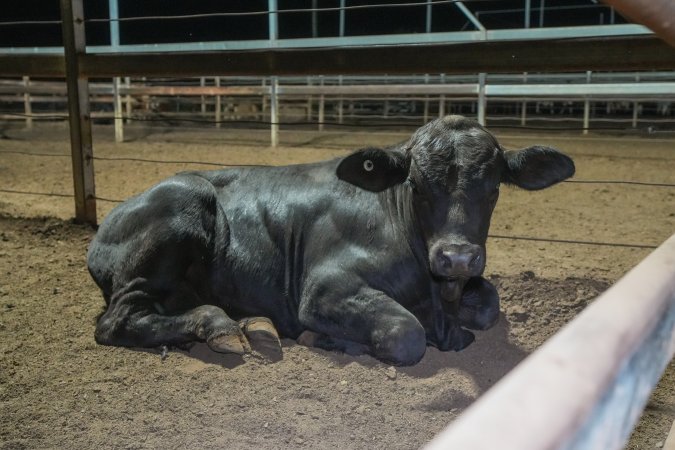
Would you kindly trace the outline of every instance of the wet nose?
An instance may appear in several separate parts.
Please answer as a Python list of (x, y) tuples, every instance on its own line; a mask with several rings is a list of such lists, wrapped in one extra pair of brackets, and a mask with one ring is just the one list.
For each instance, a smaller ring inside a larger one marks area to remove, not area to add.
[(484, 271), (485, 261), (484, 252), (480, 246), (472, 244), (466, 244), (464, 245), (457, 245), (445, 246), (439, 249), (436, 256), (439, 269), (439, 275), (451, 277), (471, 277), (480, 275)]

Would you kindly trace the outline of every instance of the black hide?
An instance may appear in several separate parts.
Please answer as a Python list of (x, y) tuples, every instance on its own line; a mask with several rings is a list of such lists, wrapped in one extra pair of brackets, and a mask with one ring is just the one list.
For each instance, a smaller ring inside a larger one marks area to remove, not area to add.
[(485, 241), (500, 182), (512, 183), (527, 189), (541, 189), (573, 175), (573, 161), (553, 149), (538, 147), (505, 153), (491, 134), (474, 122), (456, 115), (431, 122), (414, 133), (410, 140), (389, 149), (363, 149), (345, 158), (311, 164), (280, 167), (241, 168), (179, 174), (116, 207), (102, 224), (88, 251), (89, 270), (106, 298), (107, 309), (98, 322), (95, 338), (102, 344), (130, 346), (178, 345), (195, 340), (205, 340), (214, 350), (242, 352), (248, 349), (237, 320), (259, 316), (270, 318), (281, 335), (295, 339), (307, 330), (319, 337), (312, 342), (329, 349), (361, 349), (392, 364), (413, 364), (422, 357), (428, 344), (444, 350), (460, 350), (473, 341), (473, 334), (465, 329), (486, 329), (495, 323), (499, 308), (497, 292), (482, 276), (485, 265)]

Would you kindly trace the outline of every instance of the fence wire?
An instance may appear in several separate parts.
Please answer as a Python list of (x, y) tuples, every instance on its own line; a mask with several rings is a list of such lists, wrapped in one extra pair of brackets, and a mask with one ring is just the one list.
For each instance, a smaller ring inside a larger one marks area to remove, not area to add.
[[(497, 234), (488, 234), (489, 238), (497, 239), (518, 240), (562, 244), (589, 245), (596, 246), (602, 246), (623, 248), (656, 249), (658, 245), (607, 242), (559, 239), (522, 236), (505, 235)], [(16, 194), (55, 197), (62, 197), (73, 198), (73, 194), (51, 193), (0, 189), (1, 192)], [(125, 200), (111, 199), (97, 196), (93, 196), (94, 200), (115, 203), (121, 203)]]
[[(91, 115), (91, 120), (120, 120), (140, 122), (175, 123), (181, 122), (188, 123), (198, 123), (206, 125), (220, 125), (225, 124), (238, 125), (283, 126), (289, 127), (296, 126), (325, 126), (343, 128), (402, 128), (416, 126), (410, 122), (382, 122), (372, 123), (354, 122), (344, 123), (325, 121), (275, 121), (231, 119), (219, 120), (167, 116), (147, 117), (130, 115), (97, 117), (95, 113)], [(610, 126), (592, 126), (588, 127), (578, 126), (537, 126), (521, 125), (491, 124), (488, 128), (497, 129), (518, 129), (534, 131), (603, 131), (626, 132), (643, 132), (649, 134), (653, 133), (653, 127), (649, 126), (641, 128)], [(14, 111), (0, 111), (1, 115), (33, 119), (39, 121), (68, 120), (68, 116), (61, 114), (48, 115), (38, 114), (27, 114)], [(387, 119), (383, 116), (378, 117), (368, 116), (374, 119)], [(668, 120), (664, 122), (675, 124), (675, 120)], [(566, 119), (570, 122), (574, 119)], [(605, 119), (597, 119), (601, 121)]]
[[(379, 123), (375, 124), (353, 123), (342, 124), (330, 122), (309, 121), (297, 122), (277, 122), (254, 120), (212, 120), (187, 118), (122, 116), (120, 117), (106, 117), (105, 119), (115, 119), (130, 120), (140, 122), (156, 122), (169, 123), (176, 122), (201, 123), (210, 125), (227, 124), (235, 124), (268, 126), (273, 125), (296, 126), (333, 126), (353, 128), (392, 127), (409, 127), (415, 125), (410, 123)], [(655, 249), (656, 245), (628, 243), (605, 242), (545, 238), (537, 237), (490, 234), (489, 238), (531, 241), (559, 244), (587, 245), (647, 249)], [(175, 164), (211, 166), (223, 168), (230, 167), (270, 167), (270, 165), (260, 164), (220, 163), (206, 161), (184, 160), (164, 160), (130, 157), (111, 157), (93, 156), (93, 160), (106, 161), (122, 161), (158, 164)], [(673, 188), (675, 184), (660, 182), (653, 182), (630, 180), (576, 180), (566, 180), (562, 183), (579, 184), (597, 184)], [(606, 127), (540, 127), (516, 125), (491, 125), (490, 128), (499, 128), (550, 131), (558, 130), (563, 131), (603, 130), (616, 131), (637, 131), (632, 128)], [(0, 188), (0, 192), (23, 195), (74, 198), (72, 194), (25, 191)], [(69, 116), (58, 114), (48, 116), (19, 113), (11, 111), (0, 111), (0, 114), (29, 118), (28, 117), (46, 120), (66, 120)], [(42, 157), (70, 157), (70, 154), (56, 154), (7, 150), (0, 153)], [(94, 196), (97, 201), (113, 203), (121, 203), (125, 200)]]
[[(83, 20), (87, 23), (130, 22), (136, 21), (157, 20), (184, 20), (205, 18), (228, 17), (261, 16), (268, 16), (274, 14), (307, 13), (313, 13), (373, 9), (385, 9), (408, 7), (429, 7), (439, 5), (461, 3), (469, 4), (474, 3), (488, 2), (494, 0), (433, 0), (429, 2), (424, 1), (420, 2), (388, 3), (317, 8), (303, 8), (268, 10), (233, 12), (227, 12), (205, 13), (178, 15), (160, 15), (112, 18), (92, 18)], [(60, 25), (62, 20), (18, 20), (16, 21), (6, 21), (0, 22), (0, 26), (31, 25)]]

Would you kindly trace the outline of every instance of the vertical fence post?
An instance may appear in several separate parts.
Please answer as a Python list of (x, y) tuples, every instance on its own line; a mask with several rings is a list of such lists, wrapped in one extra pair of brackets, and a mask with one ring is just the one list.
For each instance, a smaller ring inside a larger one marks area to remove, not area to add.
[[(306, 118), (307, 122), (311, 122), (313, 117), (313, 97), (311, 94), (307, 96), (306, 111), (307, 113)], [(312, 81), (311, 77), (307, 77), (307, 86), (311, 86), (312, 85)]]
[[(132, 108), (132, 98), (130, 94), (126, 94), (128, 95), (125, 95), (125, 109), (126, 121), (127, 123), (131, 122)], [(125, 81), (124, 83), (126, 88), (129, 89), (131, 86), (131, 78), (129, 77), (125, 77)]]
[(632, 128), (637, 128), (639, 106), (639, 104), (636, 100), (633, 104), (632, 124)]
[[(636, 100), (633, 103), (633, 107), (632, 126), (633, 128), (637, 128), (638, 118), (639, 108), (639, 104)], [(635, 79), (636, 83), (640, 81), (640, 77), (639, 74), (636, 74)]]
[(278, 147), (279, 123), (278, 92), (278, 77), (274, 76), (271, 80), (270, 104), (271, 140), (271, 147)]
[(120, 143), (124, 141), (124, 137), (122, 105), (122, 100), (120, 94), (120, 77), (113, 77), (113, 100), (114, 122), (115, 138), (115, 142)]
[[(115, 141), (118, 143), (123, 142), (124, 138), (122, 111), (122, 103), (120, 95), (120, 77), (113, 77), (113, 103), (114, 119)], [(109, 12), (110, 44), (115, 51), (120, 44), (119, 33), (119, 20), (118, 0), (109, 0)]]
[(428, 0), (426, 1), (425, 16), (425, 31), (426, 33), (430, 33), (432, 29), (432, 0)]
[[(271, 79), (270, 102), (270, 122), (271, 144), (272, 147), (277, 147), (278, 145), (279, 124), (278, 115), (279, 117), (278, 98), (278, 77), (274, 75)], [(277, 0), (268, 0), (268, 29), (270, 42), (274, 47), (278, 38), (278, 7)]]
[(262, 93), (261, 104), (261, 110), (260, 119), (261, 121), (265, 121), (268, 106), (267, 105), (268, 100), (269, 96), (265, 93), (269, 91), (266, 89), (266, 78), (262, 77), (261, 84), (263, 95)]
[(318, 37), (318, 1), (316, 0), (312, 0), (311, 5), (311, 10), (312, 8), (311, 15), (312, 37), (314, 38)]
[[(222, 114), (222, 108), (221, 97), (220, 95), (216, 95), (215, 100), (215, 115), (216, 127), (219, 128), (221, 127)], [(221, 85), (220, 81), (220, 77), (215, 77), (215, 85), (216, 87), (220, 87)]]
[[(385, 118), (388, 117), (389, 103), (388, 97), (385, 97), (384, 103), (383, 106), (383, 115)], [(387, 84), (388, 83), (387, 79), (387, 75), (385, 74), (383, 78), (384, 82), (384, 84)]]
[(478, 113), (478, 121), (480, 125), (485, 126), (486, 124), (486, 95), (485, 91), (486, 77), (486, 73), (479, 73)]
[(531, 12), (531, 0), (525, 0), (524, 17), (524, 28), (530, 28), (530, 22), (531, 16), (530, 18)]
[[(590, 101), (587, 99), (585, 99), (584, 104), (583, 128), (583, 133), (584, 135), (588, 134), (588, 130), (590, 121)], [(591, 71), (586, 71), (586, 80), (588, 84), (591, 80)]]
[[(429, 96), (425, 94), (425, 99), (423, 103), (423, 122), (425, 125), (428, 121), (429, 117)], [(424, 83), (428, 85), (429, 79), (429, 74), (425, 74), (424, 77)]]
[[(24, 101), (25, 125), (27, 129), (31, 129), (33, 124), (32, 112), (31, 97), (29, 92), (25, 92), (24, 93), (23, 97)], [(23, 84), (27, 91), (30, 84), (30, 78), (27, 76), (23, 76)]]
[[(426, 16), (425, 21), (424, 30), (427, 34), (431, 33), (432, 17), (432, 0), (427, 0), (426, 11)], [(423, 123), (427, 123), (429, 120), (429, 96), (425, 94), (424, 98), (424, 102)], [(440, 103), (445, 103), (443, 96), (440, 97), (438, 110), (441, 117), (441, 108)], [(428, 73), (424, 75), (424, 84), (429, 84), (429, 75)]]
[[(524, 17), (524, 28), (529, 29), (530, 28), (531, 16), (531, 0), (525, 0)], [(526, 125), (527, 101), (523, 101), (521, 105), (521, 127)], [(527, 83), (527, 72), (523, 72), (523, 83)]]
[[(325, 110), (325, 95), (321, 94), (319, 98), (319, 102), (318, 121), (319, 123), (318, 128), (319, 132), (324, 130)], [(320, 82), (320, 86), (324, 87), (324, 80), (323, 76), (319, 76)]]
[(587, 98), (584, 102), (583, 126), (583, 129), (582, 134), (587, 135), (589, 130), (588, 130), (590, 122), (590, 102)]
[[(339, 18), (339, 36), (344, 38), (345, 34), (345, 10), (346, 0), (340, 0), (339, 7), (340, 7)], [(338, 123), (343, 125), (344, 115), (344, 100), (342, 95), (340, 95), (338, 105)], [(343, 84), (343, 76), (339, 74), (338, 82), (341, 87)]]
[(75, 221), (96, 224), (96, 195), (94, 189), (94, 166), (91, 136), (91, 118), (89, 112), (89, 82), (86, 77), (80, 76), (80, 70), (78, 56), (86, 52), (86, 45), (84, 33), (84, 9), (82, 4), (83, 0), (61, 0), (61, 16), (63, 31), (63, 46), (65, 50), (66, 68), (66, 84), (68, 88), (68, 119), (70, 123), (70, 144), (73, 167), (73, 181), (75, 193)]
[(65, 66), (68, 100), (72, 163), (76, 212), (76, 221), (97, 224), (96, 208), (91, 127), (89, 107), (89, 99), (88, 78), (80, 76), (78, 56), (86, 52), (83, 5), (83, 0), (60, 0), (64, 48), (65, 52)]
[[(523, 101), (521, 105), (521, 126), (525, 126), (526, 124), (527, 108), (527, 102)], [(523, 83), (526, 84), (527, 82), (527, 72), (523, 73)]]
[(277, 0), (268, 0), (268, 36), (271, 43), (276, 44), (276, 40), (278, 39), (278, 7)]
[[(200, 100), (200, 107), (201, 115), (204, 116), (206, 115), (206, 99), (205, 95), (201, 95)], [(200, 87), (205, 87), (205, 77), (200, 77)]]
[(339, 9), (340, 7), (339, 16), (339, 36), (344, 38), (345, 34), (345, 8), (346, 0), (340, 0)]
[(545, 0), (540, 0), (539, 17), (539, 27), (542, 28), (544, 24), (544, 18), (545, 4)]
[[(341, 124), (343, 123), (343, 112), (344, 104), (343, 97), (344, 96), (340, 95), (338, 103), (338, 123)], [(343, 86), (343, 76), (339, 74), (338, 78), (338, 82), (339, 86)]]
[[(439, 118), (443, 118), (446, 114), (445, 109), (446, 104), (445, 99), (445, 95), (440, 95), (439, 100), (438, 112)], [(445, 75), (443, 72), (440, 76), (440, 80), (441, 84), (445, 84)]]

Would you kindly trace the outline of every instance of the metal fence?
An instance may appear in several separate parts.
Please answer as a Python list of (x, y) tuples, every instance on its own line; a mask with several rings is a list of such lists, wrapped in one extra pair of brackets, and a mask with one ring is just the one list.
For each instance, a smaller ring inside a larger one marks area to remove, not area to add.
[[(619, 73), (589, 73), (582, 74), (561, 74), (485, 75), (483, 85), (480, 77), (433, 75), (398, 77), (323, 77), (282, 77), (277, 79), (276, 90), (272, 88), (273, 79), (262, 77), (202, 77), (190, 79), (125, 79), (120, 83), (89, 83), (93, 119), (115, 119), (117, 141), (123, 141), (123, 122), (131, 120), (151, 121), (163, 119), (208, 125), (235, 124), (268, 125), (275, 123), (290, 125), (316, 125), (320, 130), (329, 125), (361, 126), (371, 124), (402, 126), (426, 123), (431, 118), (448, 114), (460, 114), (473, 117), (494, 127), (537, 124), (541, 126), (574, 129), (587, 133), (591, 128), (621, 131), (635, 130), (672, 131), (675, 127), (675, 72)], [(23, 80), (0, 80), (0, 118), (24, 120), (29, 127), (34, 119), (58, 119), (66, 109), (66, 83), (35, 81), (23, 76)], [(271, 104), (277, 104), (276, 117), (272, 114)], [(278, 141), (278, 137), (272, 136), (272, 142)]]

